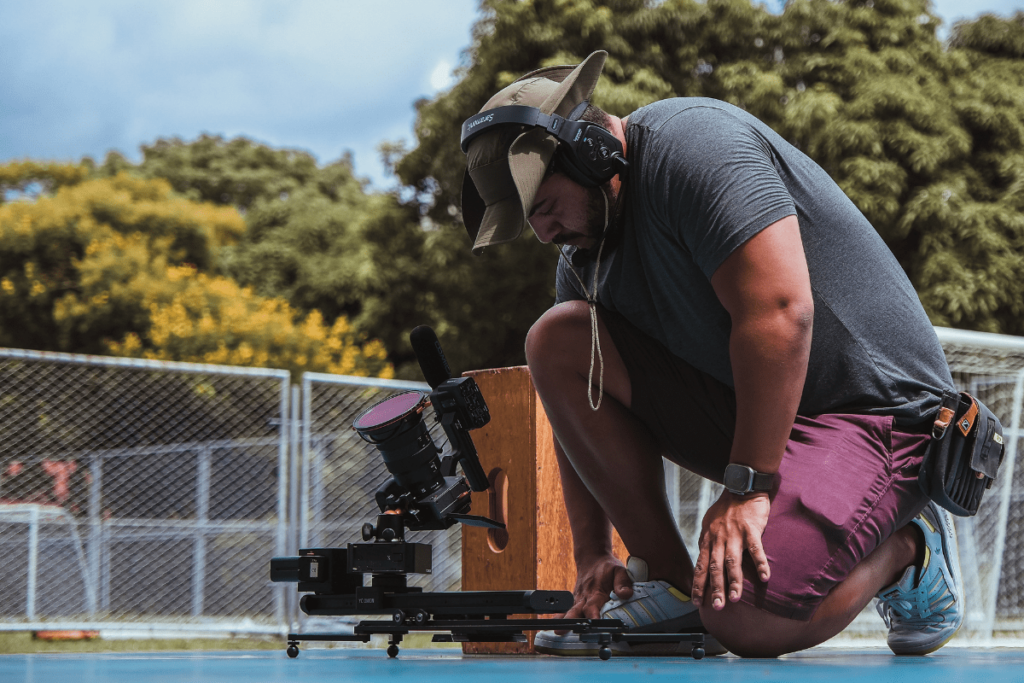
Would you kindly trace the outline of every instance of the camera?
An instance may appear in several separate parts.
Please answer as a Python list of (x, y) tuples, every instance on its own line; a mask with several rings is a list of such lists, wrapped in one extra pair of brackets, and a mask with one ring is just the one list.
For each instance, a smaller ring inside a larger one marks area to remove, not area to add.
[[(414, 391), (397, 394), (370, 407), (355, 420), (353, 427), (362, 439), (376, 447), (392, 477), (376, 491), (375, 498), (382, 513), (401, 516), (410, 531), (446, 529), (458, 522), (485, 524), (485, 519), (469, 516), (471, 491), (484, 491), (490, 486), (467, 430), (485, 426), (490, 420), (489, 410), (473, 378), (445, 379), (429, 395)], [(427, 427), (423, 414), (427, 406), (433, 406), (435, 420), (440, 423), (452, 447), (452, 452), (442, 458)], [(461, 464), (465, 477), (456, 476), (455, 466)], [(381, 533), (392, 533), (386, 525)]]

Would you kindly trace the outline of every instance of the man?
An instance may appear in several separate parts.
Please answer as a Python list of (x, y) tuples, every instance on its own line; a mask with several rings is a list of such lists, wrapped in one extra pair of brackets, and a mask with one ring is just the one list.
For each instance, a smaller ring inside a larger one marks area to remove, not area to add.
[[(552, 424), (577, 565), (576, 604), (567, 616), (619, 618), (638, 632), (704, 628), (727, 649), (744, 656), (774, 656), (819, 644), (844, 629), (875, 595), (895, 654), (922, 654), (940, 648), (960, 628), (964, 607), (952, 519), (922, 495), (916, 477), (942, 391), (953, 386), (941, 348), (910, 283), (874, 230), (824, 171), (757, 119), (731, 105), (699, 97), (653, 103), (622, 120), (589, 107), (583, 117), (600, 123), (609, 136), (589, 158), (614, 162), (601, 179), (588, 176), (585, 142), (593, 148), (594, 130), (560, 120), (577, 118), (597, 83), (606, 54), (598, 51), (578, 66), (535, 70), (495, 95), (463, 128), (468, 165), (462, 211), (476, 249), (516, 239), (528, 222), (540, 240), (560, 245), (556, 304), (532, 327), (525, 346), (532, 377)], [(704, 517), (696, 563), (678, 533), (665, 494), (662, 456), (728, 487)], [(555, 654), (581, 654), (593, 648), (570, 633), (544, 632), (537, 636), (536, 649)], [(611, 526), (619, 532), (631, 556), (625, 568), (611, 554)], [(557, 132), (576, 125), (581, 135), (559, 138)]]

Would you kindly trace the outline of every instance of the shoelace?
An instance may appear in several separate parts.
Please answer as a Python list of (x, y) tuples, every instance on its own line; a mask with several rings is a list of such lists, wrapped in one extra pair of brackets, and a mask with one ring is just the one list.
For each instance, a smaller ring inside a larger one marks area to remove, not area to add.
[(895, 616), (897, 623), (911, 627), (918, 627), (939, 624), (945, 621), (945, 611), (956, 601), (947, 588), (937, 592), (939, 582), (945, 583), (944, 577), (940, 574), (933, 581), (930, 590), (920, 586), (904, 598), (894, 597), (880, 602), (878, 610), (887, 627), (891, 628)]
[(923, 614), (912, 602), (903, 600), (891, 600), (886, 602), (879, 612), (887, 628), (891, 628), (894, 622), (902, 626), (906, 626), (916, 630), (921, 627), (936, 625), (946, 622), (943, 611), (931, 610)]

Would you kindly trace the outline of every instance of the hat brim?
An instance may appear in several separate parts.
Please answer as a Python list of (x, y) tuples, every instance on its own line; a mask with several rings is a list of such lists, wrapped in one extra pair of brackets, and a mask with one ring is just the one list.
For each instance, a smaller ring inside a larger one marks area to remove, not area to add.
[[(557, 140), (542, 129), (533, 129), (520, 135), (510, 146), (508, 154), (509, 169), (516, 188), (516, 193), (479, 211), (483, 203), (468, 171), (463, 186), (463, 217), (469, 230), (472, 221), (476, 222), (476, 215), (480, 216), (473, 248), (474, 253), (479, 254), (484, 247), (511, 242), (518, 238), (528, 224), (528, 217), (538, 190), (557, 147)], [(467, 214), (467, 197), (470, 210)]]

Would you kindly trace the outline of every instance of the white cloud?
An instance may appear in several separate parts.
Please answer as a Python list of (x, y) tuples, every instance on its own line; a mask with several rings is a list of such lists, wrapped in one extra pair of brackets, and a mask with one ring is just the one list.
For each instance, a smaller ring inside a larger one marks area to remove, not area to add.
[(444, 91), (454, 85), (455, 80), (452, 72), (453, 68), (452, 64), (446, 60), (440, 60), (430, 75), (430, 85), (436, 91)]

